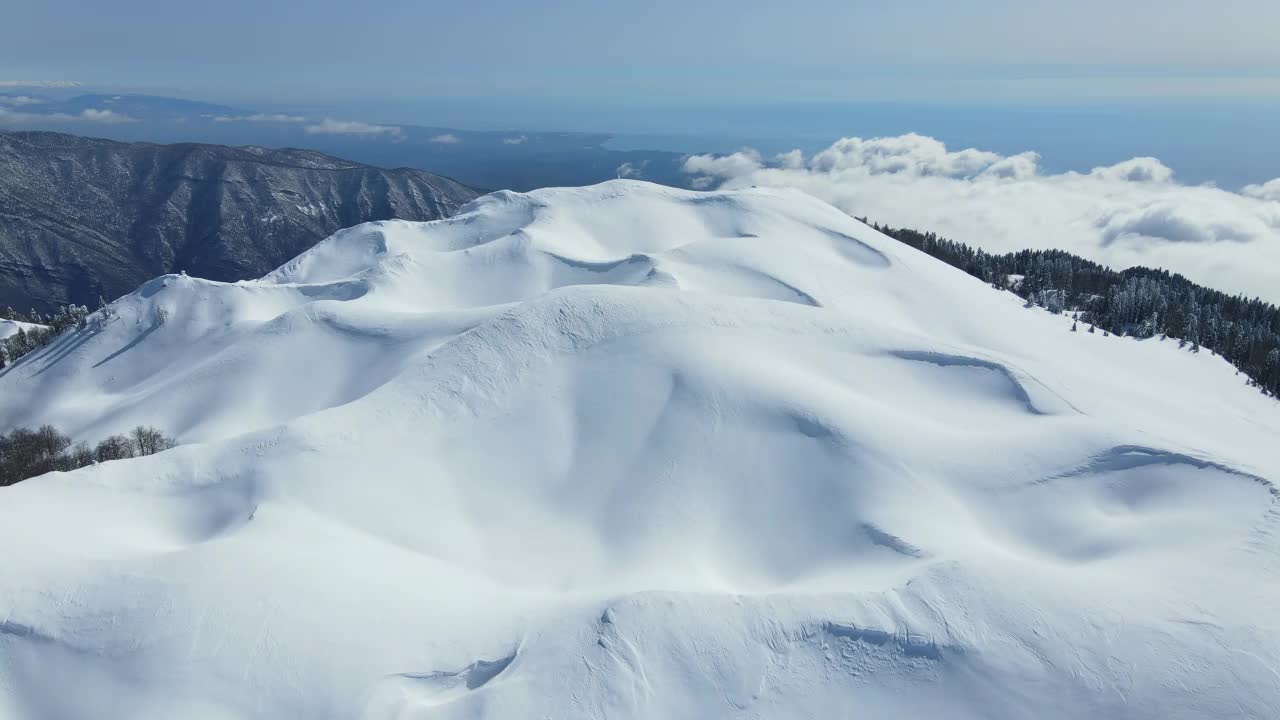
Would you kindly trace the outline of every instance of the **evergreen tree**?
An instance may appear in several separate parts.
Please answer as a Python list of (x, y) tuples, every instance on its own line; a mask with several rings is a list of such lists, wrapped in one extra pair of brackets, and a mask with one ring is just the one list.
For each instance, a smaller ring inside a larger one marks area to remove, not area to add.
[(1162, 336), (1179, 339), (1181, 347), (1188, 343), (1194, 353), (1203, 346), (1227, 360), (1265, 392), (1280, 395), (1280, 370), (1273, 369), (1280, 361), (1272, 359), (1272, 352), (1280, 348), (1280, 307), (1240, 295), (1230, 295), (1196, 285), (1184, 277), (1164, 270), (1137, 267), (1118, 272), (1061, 250), (1024, 250), (998, 256), (927, 232), (874, 225), (880, 231), (997, 287), (1003, 287), (1023, 298), (1026, 307), (1040, 306), (1057, 314), (1069, 307), (1073, 313), (1073, 329), (1082, 321), (1088, 323), (1090, 333), (1100, 328), (1106, 338), (1112, 335), (1145, 338)]

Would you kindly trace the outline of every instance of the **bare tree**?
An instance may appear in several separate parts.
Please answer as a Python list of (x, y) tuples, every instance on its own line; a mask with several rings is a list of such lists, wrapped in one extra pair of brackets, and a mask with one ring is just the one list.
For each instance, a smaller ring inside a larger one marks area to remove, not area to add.
[(131, 436), (135, 451), (138, 456), (152, 455), (175, 446), (175, 442), (170, 438), (166, 437), (162, 431), (154, 427), (139, 425), (132, 430)]
[(68, 453), (70, 460), (70, 465), (72, 469), (86, 466), (96, 463), (96, 456), (94, 450), (86, 443), (82, 441), (73, 446)]
[(0, 435), (0, 485), (7, 485), (61, 468), (63, 453), (71, 444), (70, 438), (60, 433), (52, 425), (44, 425), (37, 429), (17, 428), (5, 435)]
[(134, 457), (133, 443), (129, 438), (123, 435), (113, 435), (99, 442), (95, 448), (96, 461), (101, 462)]

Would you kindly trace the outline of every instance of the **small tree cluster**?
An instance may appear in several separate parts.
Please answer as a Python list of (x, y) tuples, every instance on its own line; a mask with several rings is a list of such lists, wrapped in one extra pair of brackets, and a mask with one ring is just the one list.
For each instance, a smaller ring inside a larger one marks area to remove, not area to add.
[(86, 306), (64, 305), (57, 312), (47, 316), (43, 316), (33, 309), (29, 315), (24, 316), (15, 312), (10, 308), (5, 309), (3, 319), (33, 324), (38, 327), (19, 328), (18, 332), (0, 342), (0, 367), (4, 367), (8, 362), (49, 344), (64, 331), (70, 328), (86, 328), (90, 312)]
[(72, 328), (83, 329), (93, 322), (99, 327), (114, 318), (114, 310), (100, 299), (99, 310), (92, 314), (87, 306), (73, 304), (61, 306), (55, 313), (44, 315), (33, 309), (28, 315), (17, 313), (10, 306), (0, 312), (0, 318), (39, 326), (31, 328), (20, 328), (17, 333), (0, 341), (0, 368), (28, 353), (49, 345), (65, 331)]
[(154, 454), (175, 446), (175, 441), (156, 428), (148, 426), (137, 426), (127, 435), (115, 435), (102, 440), (95, 447), (83, 442), (72, 445), (72, 440), (51, 425), (43, 425), (36, 429), (17, 428), (6, 434), (0, 434), (0, 486), (6, 486), (53, 471), (67, 471), (100, 462)]
[(27, 316), (14, 311), (12, 307), (6, 307), (0, 314), (1, 319), (38, 325), (47, 326), (59, 332), (71, 326), (85, 327), (90, 312), (87, 306), (71, 304), (60, 306), (57, 311), (48, 315), (43, 315), (33, 308)]

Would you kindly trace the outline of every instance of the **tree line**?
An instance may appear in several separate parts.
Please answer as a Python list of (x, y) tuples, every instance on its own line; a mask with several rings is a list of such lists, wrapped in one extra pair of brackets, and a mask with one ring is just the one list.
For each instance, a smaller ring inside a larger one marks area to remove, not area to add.
[(38, 327), (21, 328), (13, 335), (0, 341), (0, 370), (22, 356), (48, 345), (69, 328), (86, 329), (91, 323), (100, 327), (115, 318), (115, 310), (100, 297), (98, 310), (92, 313), (87, 306), (74, 304), (61, 306), (52, 314), (42, 315), (34, 309), (27, 315), (14, 311), (11, 306), (0, 310), (0, 319), (31, 324)]
[(927, 232), (871, 224), (874, 229), (945, 262), (1000, 289), (1013, 291), (1031, 306), (1039, 306), (1056, 313), (1070, 312), (1093, 333), (1098, 329), (1106, 333), (1143, 339), (1161, 335), (1178, 339), (1196, 353), (1204, 347), (1226, 359), (1250, 379), (1250, 383), (1269, 395), (1280, 396), (1280, 308), (1256, 298), (1229, 294), (1197, 285), (1182, 275), (1140, 266), (1118, 272), (1063, 250), (1027, 250), (997, 255)]
[(86, 306), (66, 305), (60, 307), (57, 312), (45, 317), (33, 309), (28, 316), (17, 313), (9, 306), (0, 312), (0, 319), (32, 324), (38, 327), (21, 328), (13, 335), (0, 341), (0, 368), (6, 367), (9, 363), (26, 354), (49, 344), (65, 330), (72, 327), (83, 328), (87, 326), (90, 311)]
[(92, 446), (84, 442), (73, 444), (71, 438), (63, 434), (53, 426), (45, 424), (35, 429), (20, 427), (0, 435), (0, 488), (53, 471), (68, 471), (100, 462), (150, 455), (175, 446), (176, 442), (158, 429), (150, 426), (137, 426), (127, 434), (113, 435)]

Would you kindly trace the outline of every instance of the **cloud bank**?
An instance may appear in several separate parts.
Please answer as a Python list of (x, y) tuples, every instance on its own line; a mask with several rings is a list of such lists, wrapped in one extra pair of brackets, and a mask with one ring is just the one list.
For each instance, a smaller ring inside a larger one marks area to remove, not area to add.
[(436, 144), (457, 144), (461, 142), (460, 138), (451, 133), (447, 133), (434, 136), (429, 141)]
[(109, 124), (136, 122), (136, 119), (125, 114), (116, 112), (108, 109), (97, 109), (89, 108), (82, 111), (80, 117), (85, 120), (98, 123)]
[(0, 80), (0, 88), (33, 88), (64, 89), (81, 87), (81, 83), (76, 81), (52, 80)]
[(319, 123), (305, 127), (305, 132), (309, 134), (347, 134), (372, 136), (385, 135), (399, 138), (402, 134), (402, 129), (396, 126), (378, 125), (355, 121), (340, 121), (326, 118)]
[(245, 122), (264, 123), (301, 123), (306, 122), (306, 118), (302, 116), (289, 115), (285, 114), (267, 114), (260, 113), (256, 114), (241, 116), (237, 115), (218, 115), (211, 118), (214, 122), (221, 123)]
[(58, 113), (32, 113), (13, 110), (0, 106), (0, 126), (38, 126), (53, 123), (81, 123), (114, 124), (137, 122), (133, 117), (110, 110), (89, 108), (78, 114)]
[(1046, 174), (1039, 169), (1039, 156), (1032, 151), (1007, 156), (971, 148), (953, 151), (931, 137), (911, 134), (896, 137), (844, 138), (810, 157), (796, 150), (767, 159), (751, 149), (723, 156), (694, 155), (683, 162), (693, 187), (787, 186), (804, 190), (853, 215), (889, 224), (927, 230), (995, 252), (1035, 248), (1062, 248), (1116, 268), (1140, 265), (1164, 267), (1217, 289), (1280, 301), (1280, 179), (1245, 187), (1238, 193), (1210, 186), (1194, 186), (1177, 183), (1172, 170), (1155, 158), (1141, 157), (1082, 173)]

